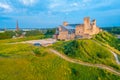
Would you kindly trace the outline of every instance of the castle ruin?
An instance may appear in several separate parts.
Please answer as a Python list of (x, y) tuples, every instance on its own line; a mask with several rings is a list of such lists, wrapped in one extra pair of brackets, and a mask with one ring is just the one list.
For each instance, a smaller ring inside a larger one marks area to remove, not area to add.
[(100, 28), (99, 29), (96, 25), (96, 20), (94, 20), (91, 22), (90, 23), (90, 18), (89, 17), (85, 17), (84, 19), (84, 23), (82, 24), (70, 24), (66, 22), (63, 22), (63, 25), (60, 25), (56, 30), (56, 34), (55, 32), (54, 38), (61, 40), (66, 40), (77, 39), (88, 38), (92, 38), (92, 35), (97, 34), (101, 31)]

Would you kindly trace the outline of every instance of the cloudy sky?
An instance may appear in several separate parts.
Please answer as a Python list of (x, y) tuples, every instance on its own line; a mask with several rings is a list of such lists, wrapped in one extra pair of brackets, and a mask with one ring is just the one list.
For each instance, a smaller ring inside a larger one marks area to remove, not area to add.
[(16, 25), (16, 20), (18, 20), (20, 28), (36, 28), (43, 27), (41, 28), (51, 27), (55, 27), (60, 24), (62, 24), (63, 21), (67, 21), (70, 23), (83, 23), (83, 18), (87, 16), (91, 16), (91, 20), (95, 18), (97, 21), (97, 25), (101, 27), (106, 26), (116, 26), (120, 25), (120, 1), (118, 0), (0, 0), (0, 28), (14, 28)]

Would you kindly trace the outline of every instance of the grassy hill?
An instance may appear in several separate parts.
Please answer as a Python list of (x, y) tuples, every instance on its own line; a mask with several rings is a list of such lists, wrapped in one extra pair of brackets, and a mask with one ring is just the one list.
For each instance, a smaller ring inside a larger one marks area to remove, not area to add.
[(109, 45), (119, 50), (120, 52), (120, 39), (117, 39), (116, 37), (109, 33), (104, 31), (105, 32), (102, 32), (96, 35), (95, 36), (93, 39), (98, 41)]
[[(0, 80), (43, 80), (89, 80), (119, 80), (120, 78), (120, 76), (114, 75), (114, 74), (110, 72), (105, 70), (92, 67), (83, 66), (78, 64), (75, 64), (68, 62), (57, 56), (51, 52), (49, 50), (50, 47), (44, 48), (46, 47), (38, 47), (28, 44), (9, 44), (9, 38), (7, 42), (7, 40), (0, 40), (0, 49)], [(115, 63), (114, 57), (105, 47), (101, 46), (92, 40), (77, 40), (73, 41), (65, 41), (67, 42), (61, 41), (56, 43), (52, 46), (51, 47), (59, 51), (64, 54), (68, 55), (70, 57), (74, 58), (87, 62), (97, 64), (95, 63), (100, 63), (108, 65), (113, 67), (117, 69), (120, 69), (120, 66)]]
[(36, 80), (79, 80), (88, 80), (86, 79), (93, 80), (106, 80), (104, 79), (108, 80), (113, 79), (111, 80), (118, 79), (120, 78), (120, 77), (112, 74), (113, 73), (108, 72), (104, 70), (99, 69), (91, 67), (82, 66), (77, 64), (70, 63), (64, 60), (49, 52), (47, 48), (42, 48), (35, 47), (29, 44), (3, 44), (1, 45), (0, 46), (0, 80)]
[(52, 47), (62, 53), (65, 54), (70, 57), (81, 60), (86, 62), (95, 63), (93, 64), (99, 63), (111, 66), (117, 69), (120, 69), (120, 66), (118, 65), (117, 64), (112, 53), (105, 47), (98, 44), (93, 40), (72, 40), (74, 41), (60, 42), (59, 42), (53, 45)]
[(105, 27), (101, 29), (107, 30), (106, 31), (111, 33), (114, 34), (120, 34), (120, 26), (115, 26), (117, 27), (113, 26), (115, 27)]

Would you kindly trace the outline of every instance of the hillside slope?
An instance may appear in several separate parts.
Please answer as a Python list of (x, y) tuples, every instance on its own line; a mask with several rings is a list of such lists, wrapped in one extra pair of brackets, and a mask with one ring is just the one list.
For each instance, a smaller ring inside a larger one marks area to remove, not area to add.
[[(12, 44), (6, 43), (10, 40), (0, 40), (0, 49), (0, 80), (43, 80), (89, 80), (119, 80), (120, 78), (120, 76), (118, 76), (109, 71), (93, 67), (82, 66), (82, 65), (71, 63), (57, 56), (51, 52), (49, 51), (49, 47), (45, 48), (46, 47), (36, 47), (32, 45), (28, 44)], [(105, 65), (113, 67), (120, 70), (120, 67), (116, 62), (113, 55), (106, 47), (98, 44), (94, 41), (96, 39), (93, 39), (89, 40), (83, 40), (63, 41), (58, 42), (51, 46), (51, 47), (73, 59), (81, 60), (85, 62), (88, 62), (94, 64), (105, 64)]]
[(116, 79), (115, 80), (120, 78), (120, 76), (117, 76), (109, 72), (107, 72), (104, 70), (96, 68), (84, 66), (76, 64), (70, 63), (66, 61), (61, 58), (58, 57), (49, 51), (48, 52), (48, 48), (37, 47), (27, 44), (2, 44), (1, 46), (0, 44), (1, 49), (0, 47), (0, 80), (36, 80), (89, 80), (97, 80), (99, 79), (104, 80), (104, 79), (108, 80), (112, 79), (112, 80)]
[(93, 39), (98, 41), (109, 45), (119, 50), (120, 52), (120, 39), (116, 39), (118, 38), (116, 37), (111, 34), (107, 32), (104, 31), (100, 33), (96, 35), (95, 35)]
[(86, 62), (90, 62), (96, 64), (96, 63), (100, 63), (108, 65), (118, 69), (120, 69), (120, 65), (119, 67), (115, 60), (113, 55), (108, 49), (103, 46), (101, 46), (92, 40), (73, 40), (75, 41), (60, 42), (59, 42), (55, 44), (54, 45), (53, 47), (60, 52), (65, 54), (72, 58), (78, 59)]

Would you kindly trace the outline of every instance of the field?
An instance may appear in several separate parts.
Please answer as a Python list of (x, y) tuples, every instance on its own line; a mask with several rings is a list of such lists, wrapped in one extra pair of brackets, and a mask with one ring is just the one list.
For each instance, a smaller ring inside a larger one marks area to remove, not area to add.
[[(30, 44), (13, 44), (9, 43), (9, 41), (9, 39), (5, 40), (0, 40), (0, 49), (0, 80), (120, 80), (120, 76), (115, 75), (112, 73), (108, 71), (101, 69), (100, 69), (93, 67), (89, 67), (71, 63), (64, 60), (59, 57), (51, 52), (49, 50), (50, 47), (37, 47)], [(68, 56), (78, 59), (80, 59), (84, 61), (88, 61), (92, 63), (103, 63), (108, 65), (111, 64), (117, 65), (116, 64), (114, 60), (113, 57), (110, 53), (110, 52), (105, 49), (103, 47), (104, 50), (102, 51), (106, 53), (105, 56), (108, 56), (104, 59), (99, 59), (99, 58), (96, 54), (95, 55), (96, 51), (94, 48), (99, 47), (97, 48), (102, 48), (98, 45), (95, 44), (91, 46), (89, 45), (93, 44), (92, 41), (87, 40), (83, 40), (78, 42), (84, 44), (87, 44), (82, 46), (87, 47), (85, 46), (91, 47), (87, 50), (90, 52), (91, 51), (89, 50), (93, 48), (94, 52), (93, 54), (85, 54), (83, 49), (81, 46), (80, 50), (83, 55), (79, 55), (79, 54), (75, 56), (69, 55)], [(54, 48), (59, 46), (56, 45), (60, 45), (65, 42), (62, 42), (62, 41), (53, 45)], [(16, 42), (14, 39), (10, 40), (10, 41), (15, 42)], [(108, 63), (106, 62), (111, 61)], [(102, 55), (103, 56), (105, 55), (104, 54)], [(61, 51), (62, 53), (62, 48)], [(91, 57), (94, 56), (96, 57)], [(20, 41), (22, 41), (21, 39)], [(99, 52), (101, 52), (100, 50)]]
[(120, 44), (119, 46), (120, 42), (120, 39), (119, 39), (112, 35), (107, 32), (103, 31), (105, 32), (98, 33), (100, 34), (95, 35), (93, 39), (100, 42), (107, 44), (119, 50), (120, 52)]
[(2, 46), (2, 48), (0, 48), (0, 75), (0, 80), (35, 80), (78, 80), (76, 79), (83, 80), (88, 80), (86, 79), (93, 80), (99, 80), (97, 79), (105, 80), (116, 79), (120, 78), (119, 76), (116, 76), (111, 73), (110, 73), (106, 71), (95, 68), (82, 66), (77, 64), (74, 64), (67, 62), (53, 54), (47, 51), (47, 48), (41, 48), (35, 47), (31, 45), (27, 44), (11, 44), (7, 45), (5, 44), (1, 45), (0, 46), (0, 47)]
[(72, 58), (81, 60), (85, 62), (88, 62), (96, 64), (96, 63), (108, 65), (117, 69), (120, 69), (120, 67), (116, 62), (112, 53), (106, 48), (105, 47), (98, 44), (94, 41), (92, 40), (78, 40), (74, 41), (62, 42), (61, 41), (53, 45), (52, 47), (62, 53), (67, 55)]

